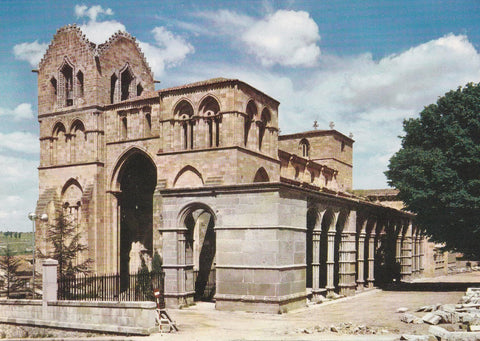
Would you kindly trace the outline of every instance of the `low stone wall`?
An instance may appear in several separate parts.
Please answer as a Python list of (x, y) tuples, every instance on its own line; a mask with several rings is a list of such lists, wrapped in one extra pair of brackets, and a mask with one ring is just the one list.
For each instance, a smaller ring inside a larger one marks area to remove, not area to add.
[(70, 301), (48, 301), (46, 305), (40, 300), (5, 300), (0, 302), (0, 322), (3, 323), (82, 330), (125, 334), (148, 335), (155, 331), (155, 310), (156, 306), (154, 302), (92, 302)]

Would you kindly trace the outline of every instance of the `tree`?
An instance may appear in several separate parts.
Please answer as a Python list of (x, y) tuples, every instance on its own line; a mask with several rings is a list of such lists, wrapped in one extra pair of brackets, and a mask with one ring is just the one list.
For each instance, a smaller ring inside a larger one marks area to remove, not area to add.
[(53, 247), (46, 255), (40, 255), (43, 257), (47, 257), (52, 258), (58, 261), (58, 269), (57, 273), (58, 278), (72, 277), (79, 273), (88, 273), (91, 262), (90, 258), (82, 262), (78, 261), (79, 254), (87, 250), (87, 246), (80, 242), (81, 235), (78, 231), (77, 225), (72, 218), (64, 214), (63, 210), (58, 210), (54, 224), (48, 226), (46, 235)]
[(431, 237), (432, 241), (445, 243), (445, 249), (462, 252), (468, 256), (480, 257), (480, 84), (469, 84), (447, 93), (434, 104), (425, 107), (418, 118), (406, 119), (403, 124), (405, 134), (402, 138), (402, 148), (390, 159), (389, 170), (385, 173), (390, 185), (396, 187), (399, 191), (398, 197), (406, 204), (406, 209), (416, 214), (416, 222)]
[(7, 298), (10, 298), (12, 294), (16, 293), (21, 289), (25, 287), (25, 280), (19, 278), (18, 274), (21, 261), (18, 257), (14, 256), (14, 253), (9, 244), (7, 244), (2, 256), (0, 258), (0, 270), (2, 270), (2, 274), (0, 276), (3, 281), (7, 294)]

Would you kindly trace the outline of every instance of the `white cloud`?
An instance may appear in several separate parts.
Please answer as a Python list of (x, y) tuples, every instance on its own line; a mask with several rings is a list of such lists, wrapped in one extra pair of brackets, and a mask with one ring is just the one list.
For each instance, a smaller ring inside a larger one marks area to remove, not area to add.
[(215, 12), (201, 12), (196, 15), (207, 21), (209, 25), (213, 25), (212, 34), (221, 34), (230, 36), (245, 46), (249, 53), (255, 56), (266, 66), (278, 65), (296, 67), (296, 66), (309, 67), (316, 65), (320, 54), (320, 49), (317, 44), (320, 40), (318, 26), (308, 13), (303, 11), (279, 10), (261, 19), (257, 19), (228, 10), (220, 10)]
[(75, 5), (75, 14), (78, 18), (85, 17), (89, 18), (89, 21), (80, 25), (80, 28), (90, 41), (96, 44), (101, 44), (108, 40), (112, 35), (118, 31), (126, 31), (125, 25), (115, 20), (97, 21), (97, 17), (102, 14), (107, 15), (113, 15), (113, 11), (109, 8), (105, 9), (98, 5), (88, 7), (85, 5)]
[(163, 75), (165, 68), (177, 66), (179, 64), (185, 59), (187, 55), (194, 52), (194, 47), (183, 38), (170, 32), (163, 27), (157, 27), (152, 30), (156, 44), (151, 44), (139, 41), (139, 45), (145, 55), (150, 66), (157, 77)]
[(12, 116), (16, 121), (24, 119), (33, 119), (33, 115), (32, 106), (30, 103), (22, 103), (13, 109), (3, 108), (0, 107), (0, 117), (3, 116)]
[(119, 31), (126, 31), (125, 26), (121, 23), (114, 20), (109, 21), (105, 21), (99, 22), (92, 20), (79, 26), (83, 32), (90, 41), (96, 44), (100, 44), (106, 41), (115, 33)]
[(280, 10), (249, 27), (247, 31), (243, 34), (242, 39), (249, 48), (250, 52), (258, 57), (264, 65), (270, 66), (276, 64), (288, 66), (314, 66), (320, 55), (320, 48), (316, 45), (320, 38), (317, 25), (307, 12), (299, 11), (290, 11)]
[(39, 143), (38, 136), (27, 132), (23, 132), (15, 131), (17, 132), (5, 133), (0, 133), (0, 151), (4, 150), (8, 150), (16, 152), (20, 152), (28, 154), (34, 154), (34, 155), (39, 153)]
[(75, 14), (78, 18), (86, 16), (92, 21), (96, 21), (98, 15), (102, 14), (109, 15), (113, 15), (113, 11), (109, 8), (103, 9), (100, 5), (96, 5), (92, 6), (89, 8), (85, 5), (76, 5), (75, 8)]
[(25, 61), (29, 62), (32, 67), (36, 67), (42, 58), (49, 44), (43, 43), (39, 43), (37, 40), (31, 43), (25, 42), (14, 46), (13, 51), (16, 59)]

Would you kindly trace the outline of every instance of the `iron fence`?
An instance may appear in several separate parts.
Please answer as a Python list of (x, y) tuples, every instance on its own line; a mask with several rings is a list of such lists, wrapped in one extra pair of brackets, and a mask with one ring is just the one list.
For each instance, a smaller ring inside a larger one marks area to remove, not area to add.
[(156, 301), (153, 291), (158, 289), (160, 293), (159, 302), (160, 306), (164, 307), (164, 272), (151, 272), (149, 273), (132, 274), (125, 276), (120, 276), (119, 274), (105, 275), (86, 275), (80, 274), (73, 277), (68, 277), (59, 279), (58, 284), (58, 292), (57, 299), (62, 300), (102, 301)]

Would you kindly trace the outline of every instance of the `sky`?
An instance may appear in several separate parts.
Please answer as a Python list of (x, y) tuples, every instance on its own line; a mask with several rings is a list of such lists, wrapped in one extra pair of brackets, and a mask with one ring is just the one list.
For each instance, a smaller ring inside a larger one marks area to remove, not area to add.
[(480, 79), (480, 1), (320, 1), (274, 0), (132, 1), (17, 1), (1, 0), (0, 5), (0, 136), (0, 230), (31, 231), (32, 226), (26, 215), (34, 210), (38, 196), (39, 132), (37, 117), (37, 76), (31, 70), (36, 68), (57, 29), (68, 24), (78, 24), (91, 42), (101, 44), (117, 30), (126, 31), (135, 36), (153, 71), (159, 89), (217, 77), (241, 79), (280, 102), (279, 121), (282, 134), (312, 130), (313, 121), (318, 121), (319, 129), (328, 129), (332, 121), (335, 129), (354, 138), (354, 189), (387, 188), (387, 181), (383, 173), (387, 170), (389, 159), (400, 147), (403, 119), (418, 117), (425, 105), (433, 103), (448, 91), (471, 82), (478, 83)]

